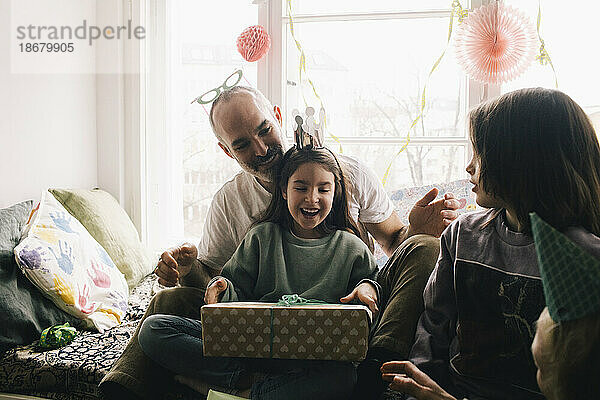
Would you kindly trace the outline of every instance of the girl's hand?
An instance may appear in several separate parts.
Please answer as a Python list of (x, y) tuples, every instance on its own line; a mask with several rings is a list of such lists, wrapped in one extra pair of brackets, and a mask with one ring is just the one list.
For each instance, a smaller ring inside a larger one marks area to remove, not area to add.
[(351, 293), (346, 296), (341, 298), (340, 301), (343, 303), (347, 303), (351, 301), (356, 298), (362, 303), (368, 306), (374, 315), (379, 311), (377, 305), (377, 292), (375, 288), (371, 284), (367, 282), (363, 282), (355, 288)]
[(391, 361), (383, 364), (381, 368), (382, 376), (383, 380), (391, 382), (389, 386), (392, 390), (405, 393), (419, 400), (456, 400), (456, 398), (450, 395), (426, 374), (417, 368), (415, 365), (408, 361)]
[(218, 303), (222, 294), (227, 288), (227, 282), (225, 278), (220, 277), (214, 281), (211, 285), (207, 287), (204, 298), (205, 304), (213, 304)]

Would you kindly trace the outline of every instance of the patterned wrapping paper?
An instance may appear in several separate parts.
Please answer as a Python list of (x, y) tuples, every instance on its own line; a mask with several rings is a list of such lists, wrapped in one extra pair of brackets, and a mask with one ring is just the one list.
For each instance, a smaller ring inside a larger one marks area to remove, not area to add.
[(204, 352), (204, 356), (329, 360), (352, 361), (362, 361), (366, 356), (371, 315), (370, 310), (363, 305), (318, 304), (287, 307), (269, 303), (232, 302), (202, 306), (201, 315)]

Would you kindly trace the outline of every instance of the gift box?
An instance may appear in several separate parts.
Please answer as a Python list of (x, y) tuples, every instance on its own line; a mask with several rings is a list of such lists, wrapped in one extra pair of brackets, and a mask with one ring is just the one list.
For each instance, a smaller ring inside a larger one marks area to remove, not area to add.
[(355, 361), (363, 360), (366, 356), (371, 312), (367, 307), (360, 305), (324, 304), (309, 304), (286, 306), (269, 303), (230, 302), (206, 305), (201, 308), (203, 351), (205, 356), (263, 358), (302, 359)]

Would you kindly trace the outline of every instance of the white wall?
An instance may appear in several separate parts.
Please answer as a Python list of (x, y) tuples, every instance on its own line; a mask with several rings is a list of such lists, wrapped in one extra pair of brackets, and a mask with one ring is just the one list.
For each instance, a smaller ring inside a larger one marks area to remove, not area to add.
[[(96, 186), (98, 175), (96, 121), (96, 78), (94, 74), (12, 74), (9, 55), (11, 30), (10, 15), (11, 0), (0, 0), (0, 207), (5, 207), (17, 202), (28, 199), (38, 200), (41, 191), (48, 187), (75, 188), (90, 188)], [(69, 11), (57, 8), (55, 13), (64, 13)], [(95, 15), (94, 9), (87, 15)], [(95, 60), (81, 60), (87, 63)]]

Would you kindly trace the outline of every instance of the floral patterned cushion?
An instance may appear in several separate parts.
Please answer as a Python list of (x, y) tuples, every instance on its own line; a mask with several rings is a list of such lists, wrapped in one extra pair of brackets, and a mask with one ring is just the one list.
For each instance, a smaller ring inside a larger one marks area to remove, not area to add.
[(101, 332), (120, 323), (127, 309), (128, 287), (124, 277), (103, 248), (97, 243), (77, 219), (73, 218), (57, 200), (49, 192), (45, 191), (37, 208), (33, 210), (23, 234), (21, 242), (14, 249), (17, 261), (25, 276), (47, 297), (61, 309), (86, 321), (90, 327), (94, 327)]

